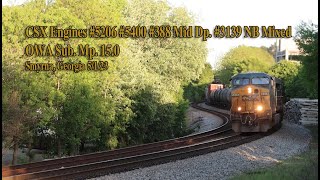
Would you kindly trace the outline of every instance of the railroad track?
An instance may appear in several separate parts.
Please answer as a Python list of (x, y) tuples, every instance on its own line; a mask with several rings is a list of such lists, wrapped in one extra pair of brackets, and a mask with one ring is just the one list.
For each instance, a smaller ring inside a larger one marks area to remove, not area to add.
[(88, 154), (65, 158), (50, 160), (34, 163), (6, 167), (2, 168), (2, 179), (7, 180), (40, 179), (81, 179), (99, 176), (111, 173), (121, 172), (147, 166), (173, 161), (220, 150), (235, 146), (261, 138), (263, 135), (259, 134), (248, 136), (242, 136), (233, 132), (227, 115), (222, 113), (206, 109), (195, 104), (192, 104), (192, 107), (217, 115), (224, 120), (223, 125), (213, 130), (170, 140), (146, 144), (124, 148), (114, 150)]

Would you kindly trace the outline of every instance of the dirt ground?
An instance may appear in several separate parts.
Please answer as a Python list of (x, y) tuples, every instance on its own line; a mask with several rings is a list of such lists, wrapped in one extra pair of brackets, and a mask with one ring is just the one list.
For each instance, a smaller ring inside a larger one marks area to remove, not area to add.
[(190, 130), (191, 129), (195, 130), (195, 133), (200, 132), (202, 132), (213, 129), (221, 125), (222, 125), (223, 121), (220, 117), (214, 115), (191, 107), (189, 107), (189, 109), (187, 111), (187, 126)]

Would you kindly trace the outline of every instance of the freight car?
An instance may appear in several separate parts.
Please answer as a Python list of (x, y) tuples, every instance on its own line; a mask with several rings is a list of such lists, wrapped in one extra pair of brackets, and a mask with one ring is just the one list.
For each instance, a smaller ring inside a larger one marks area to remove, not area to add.
[(221, 91), (224, 87), (224, 86), (216, 76), (214, 80), (214, 81), (206, 87), (205, 92), (205, 97), (208, 104), (219, 106), (222, 106), (222, 102), (215, 100), (216, 101), (212, 101), (212, 98), (210, 96), (214, 94), (215, 91)]
[(281, 123), (283, 114), (284, 96), (284, 89), (281, 80), (273, 77), (265, 73), (253, 72), (249, 73), (241, 73), (234, 76), (230, 79), (231, 84), (231, 88), (225, 88), (211, 91), (207, 93), (208, 102), (213, 105), (223, 108), (227, 107), (230, 111), (230, 118), (232, 122), (232, 129), (236, 132), (264, 132)]

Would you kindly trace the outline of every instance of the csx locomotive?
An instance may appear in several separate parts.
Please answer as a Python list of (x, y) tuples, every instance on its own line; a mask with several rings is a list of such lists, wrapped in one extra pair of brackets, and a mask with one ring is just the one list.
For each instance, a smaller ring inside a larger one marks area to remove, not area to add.
[(273, 77), (265, 73), (255, 72), (251, 72), (249, 73), (241, 73), (234, 76), (230, 79), (231, 84), (231, 88), (223, 88), (222, 84), (213, 83), (208, 86), (206, 92), (206, 99), (208, 103), (221, 108), (227, 108), (230, 112), (230, 118), (232, 122), (232, 129), (236, 132), (266, 132), (274, 126), (281, 124), (283, 114), (284, 96), (284, 89), (281, 80)]

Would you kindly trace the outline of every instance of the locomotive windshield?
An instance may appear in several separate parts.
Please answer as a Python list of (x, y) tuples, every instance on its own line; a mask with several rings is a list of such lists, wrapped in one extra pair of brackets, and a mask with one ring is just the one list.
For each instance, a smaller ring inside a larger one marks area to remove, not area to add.
[(234, 79), (233, 81), (233, 85), (236, 86), (240, 86), (249, 84), (250, 80), (246, 78), (241, 78), (243, 79)]
[(267, 77), (252, 77), (254, 78), (249, 79), (251, 78), (236, 78), (232, 80), (232, 86), (235, 87), (242, 86), (250, 84), (257, 85), (268, 85), (270, 81), (271, 80)]
[(264, 77), (262, 78), (252, 78), (252, 84), (260, 85), (264, 85), (269, 84), (269, 78)]

